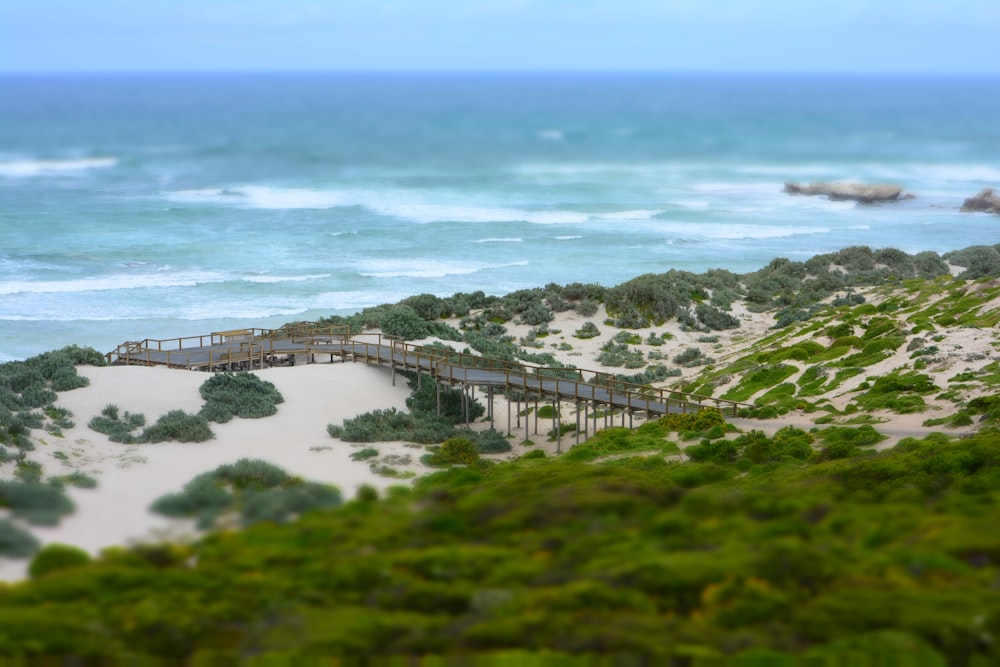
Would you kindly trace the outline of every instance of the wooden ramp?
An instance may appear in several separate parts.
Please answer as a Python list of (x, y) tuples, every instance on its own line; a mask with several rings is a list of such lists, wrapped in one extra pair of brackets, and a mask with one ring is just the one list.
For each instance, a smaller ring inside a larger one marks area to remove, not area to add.
[(415, 372), (431, 377), (437, 385), (460, 386), (474, 393), (476, 386), (492, 394), (499, 391), (513, 400), (570, 402), (592, 408), (631, 414), (641, 411), (650, 417), (695, 411), (703, 407), (719, 408), (725, 415), (736, 416), (739, 409), (752, 406), (728, 400), (623, 382), (604, 372), (575, 368), (551, 368), (498, 360), (411, 344), (380, 334), (350, 334), (346, 328), (315, 325), (287, 326), (278, 330), (248, 329), (214, 333), (203, 336), (124, 343), (107, 355), (109, 363), (123, 365), (156, 365), (206, 371), (234, 371), (313, 362), (328, 356), (330, 361), (352, 361), (389, 367), (394, 372)]

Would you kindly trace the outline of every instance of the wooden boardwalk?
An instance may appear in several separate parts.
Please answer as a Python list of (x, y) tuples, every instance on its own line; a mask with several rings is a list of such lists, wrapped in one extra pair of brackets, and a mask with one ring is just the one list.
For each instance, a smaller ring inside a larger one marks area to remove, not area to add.
[[(460, 386), (474, 397), (476, 386), (487, 391), (491, 399), (496, 390), (514, 401), (536, 401), (569, 402), (591, 409), (595, 419), (599, 408), (606, 414), (619, 411), (622, 416), (641, 412), (650, 417), (695, 411), (703, 407), (719, 408), (726, 415), (735, 416), (740, 408), (752, 406), (728, 400), (622, 382), (605, 372), (573, 368), (551, 368), (492, 359), (412, 344), (380, 334), (351, 334), (344, 328), (311, 325), (273, 330), (251, 329), (212, 333), (204, 336), (124, 343), (107, 355), (109, 363), (122, 365), (156, 365), (206, 371), (242, 370), (307, 363), (329, 356), (329, 360), (352, 361), (389, 367), (393, 371), (409, 371), (432, 377), (437, 385)], [(492, 417), (492, 399), (488, 411)]]

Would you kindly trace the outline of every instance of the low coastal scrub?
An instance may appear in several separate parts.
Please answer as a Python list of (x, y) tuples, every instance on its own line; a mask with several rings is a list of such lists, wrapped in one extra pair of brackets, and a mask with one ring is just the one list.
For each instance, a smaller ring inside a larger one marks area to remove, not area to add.
[(142, 442), (142, 434), (137, 430), (144, 427), (146, 423), (145, 415), (127, 412), (120, 413), (118, 406), (113, 404), (108, 404), (102, 410), (101, 414), (92, 418), (88, 424), (89, 428), (100, 433), (107, 435), (112, 442), (131, 444)]
[(3, 446), (10, 446), (23, 451), (31, 451), (34, 447), (30, 440), (30, 430), (45, 428), (54, 435), (61, 435), (61, 429), (72, 427), (71, 414), (66, 410), (52, 405), (57, 398), (57, 392), (66, 391), (86, 386), (90, 382), (76, 371), (76, 365), (105, 365), (105, 358), (94, 349), (69, 346), (61, 349), (40, 354), (23, 361), (16, 361), (0, 364), (0, 463), (11, 460), (12, 456)]
[(0, 519), (0, 556), (7, 558), (28, 558), (38, 550), (40, 544), (36, 538), (29, 532), (8, 519)]
[(126, 412), (120, 413), (117, 405), (109, 404), (102, 411), (101, 415), (93, 417), (88, 425), (93, 430), (108, 435), (110, 440), (126, 444), (153, 443), (167, 441), (192, 442), (204, 442), (214, 437), (207, 420), (201, 415), (186, 413), (181, 410), (173, 410), (163, 415), (152, 425), (144, 429), (141, 433), (136, 432), (146, 424), (145, 415)]
[[(992, 664), (1000, 660), (996, 642), (988, 641), (1000, 623), (992, 582), (1000, 575), (1000, 538), (995, 529), (1000, 503), (1000, 435), (985, 434), (954, 441), (942, 436), (904, 440), (886, 452), (863, 451), (843, 458), (803, 457), (814, 434), (791, 428), (772, 437), (752, 431), (734, 441), (739, 457), (721, 447), (705, 451), (704, 461), (679, 463), (666, 426), (651, 421), (635, 431), (612, 428), (558, 458), (530, 455), (504, 465), (451, 467), (380, 497), (374, 493), (330, 511), (309, 513), (293, 523), (261, 523), (248, 530), (213, 534), (193, 545), (148, 545), (110, 550), (90, 563), (79, 559), (6, 591), (0, 600), (5, 656), (77, 655), (95, 659), (216, 660), (254, 653), (257, 660), (393, 660), (461, 654), (471, 660), (515, 656), (518, 664), (554, 658), (571, 665), (631, 658), (666, 664), (709, 655), (712, 661), (843, 664), (878, 656), (920, 664)], [(265, 470), (244, 488), (281, 482)], [(234, 477), (225, 476), (224, 488), (235, 489)]]
[(244, 372), (236, 373), (217, 373), (202, 384), (199, 390), (201, 397), (206, 401), (199, 414), (207, 420), (219, 423), (226, 423), (235, 416), (242, 418), (260, 418), (270, 416), (276, 413), (278, 405), (285, 400), (272, 383), (263, 380), (255, 374)]
[(71, 545), (59, 543), (49, 543), (33, 557), (28, 570), (29, 576), (33, 579), (38, 579), (53, 572), (62, 571), (85, 565), (91, 561), (91, 557), (86, 551)]
[(17, 480), (0, 480), (0, 507), (8, 508), (13, 517), (22, 519), (31, 524), (49, 526), (58, 524), (62, 517), (75, 512), (75, 505), (65, 494), (62, 486), (42, 483), (33, 478), (27, 481)]
[(167, 516), (196, 518), (200, 529), (208, 529), (223, 515), (236, 513), (244, 526), (266, 521), (285, 522), (311, 509), (336, 506), (342, 503), (340, 492), (333, 486), (304, 481), (267, 462), (257, 459), (240, 459), (237, 463), (220, 466), (215, 471), (199, 475), (186, 484), (181, 492), (162, 496), (153, 503), (150, 510)]
[(493, 429), (482, 431), (474, 431), (458, 426), (464, 422), (466, 410), (471, 421), (485, 415), (486, 408), (477, 400), (472, 400), (459, 389), (436, 387), (433, 380), (425, 375), (421, 380), (414, 376), (409, 379), (412, 394), (405, 400), (410, 412), (403, 412), (393, 408), (375, 410), (346, 420), (340, 425), (329, 424), (327, 430), (330, 436), (349, 442), (379, 442), (399, 440), (425, 444), (441, 443), (451, 438), (461, 437), (470, 440), (476, 445), (478, 453), (502, 453), (512, 449), (509, 441)]

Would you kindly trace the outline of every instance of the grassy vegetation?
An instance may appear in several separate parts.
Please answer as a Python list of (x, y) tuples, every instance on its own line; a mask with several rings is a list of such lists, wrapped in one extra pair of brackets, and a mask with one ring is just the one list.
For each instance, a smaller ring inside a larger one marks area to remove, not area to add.
[[(379, 498), (377, 492), (333, 510), (309, 513), (292, 524), (260, 523), (243, 531), (215, 533), (195, 545), (163, 545), (113, 549), (94, 561), (58, 566), (26, 584), (0, 591), (4, 655), (158, 658), (194, 662), (253, 653), (258, 660), (381, 659), (442, 655), (518, 656), (519, 664), (561, 656), (569, 664), (593, 664), (598, 655), (610, 660), (688, 661), (694, 655), (778, 661), (784, 656), (827, 664), (847, 664), (868, 655), (911, 664), (990, 664), (1000, 659), (994, 636), (1000, 631), (1000, 608), (992, 584), (1000, 574), (1000, 490), (1000, 436), (988, 433), (956, 442), (946, 438), (908, 439), (885, 453), (870, 452), (871, 430), (859, 429), (813, 434), (791, 428), (770, 438), (754, 431), (732, 441), (739, 455), (708, 451), (703, 462), (675, 463), (670, 434), (696, 425), (650, 423), (635, 431), (610, 429), (559, 458), (525, 457), (508, 465), (453, 467)], [(264, 487), (280, 480), (264, 470), (258, 476), (224, 475), (227, 489)], [(855, 454), (830, 455), (833, 442), (854, 442)]]

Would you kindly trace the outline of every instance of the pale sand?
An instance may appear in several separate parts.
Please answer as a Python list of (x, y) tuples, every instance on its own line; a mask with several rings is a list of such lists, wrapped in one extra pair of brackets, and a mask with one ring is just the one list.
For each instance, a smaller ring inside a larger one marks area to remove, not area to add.
[[(161, 495), (178, 491), (196, 475), (242, 458), (261, 458), (305, 479), (336, 485), (348, 499), (361, 483), (381, 489), (405, 482), (373, 473), (368, 463), (350, 460), (350, 454), (361, 447), (330, 438), (326, 426), (374, 409), (394, 407), (403, 410), (409, 391), (401, 377), (393, 388), (389, 370), (357, 363), (337, 363), (266, 369), (256, 373), (274, 384), (285, 398), (276, 415), (262, 419), (234, 419), (226, 424), (211, 424), (217, 438), (203, 443), (170, 442), (129, 446), (113, 442), (85, 425), (108, 404), (145, 415), (149, 424), (173, 408), (195, 413), (203, 403), (197, 389), (210, 376), (200, 372), (138, 367), (79, 367), (79, 372), (90, 379), (91, 386), (59, 394), (58, 405), (71, 409), (76, 426), (59, 438), (46, 434), (36, 438), (36, 449), (28, 457), (43, 464), (45, 477), (67, 474), (77, 469), (98, 479), (96, 489), (67, 489), (78, 509), (53, 528), (30, 527), (42, 543), (59, 542), (73, 544), (94, 553), (107, 546), (193, 535), (192, 522), (172, 520), (148, 512), (149, 505)], [(414, 463), (408, 466), (395, 464), (396, 470), (421, 469), (417, 462), (423, 451), (401, 443), (376, 443), (381, 455), (409, 455)], [(28, 562), (24, 560), (0, 559), (0, 579), (11, 580), (23, 577)], [(56, 451), (67, 455), (68, 462), (54, 457)]]

